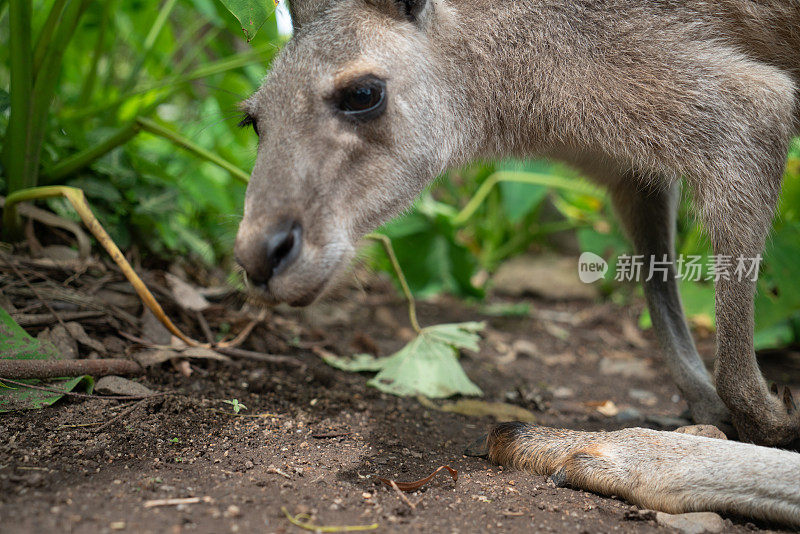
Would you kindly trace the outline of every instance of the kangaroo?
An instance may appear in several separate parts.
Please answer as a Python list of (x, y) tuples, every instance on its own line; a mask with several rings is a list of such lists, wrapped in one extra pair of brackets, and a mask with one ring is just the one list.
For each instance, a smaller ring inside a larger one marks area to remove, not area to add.
[[(755, 258), (762, 252), (777, 202), (790, 139), (800, 124), (800, 3), (796, 0), (513, 0), (294, 0), (290, 6), (295, 34), (275, 60), (261, 88), (243, 104), (244, 121), (259, 133), (258, 152), (235, 245), (236, 258), (267, 301), (310, 305), (349, 262), (361, 237), (403, 210), (441, 171), (477, 158), (538, 156), (568, 162), (608, 189), (618, 217), (647, 268), (654, 259), (674, 259), (674, 231), (681, 180), (685, 181), (716, 255)], [(800, 524), (800, 454), (640, 428), (593, 436), (531, 427), (501, 426), (487, 440), (490, 459), (546, 474), (561, 473), (570, 484), (669, 511), (711, 509)], [(646, 301), (671, 375), (689, 405), (693, 420), (735, 432), (742, 442), (784, 447), (800, 437), (800, 416), (787, 389), (781, 398), (768, 389), (753, 351), (754, 279), (722, 276), (716, 282), (717, 348), (713, 379), (699, 358), (683, 313), (672, 264), (665, 279), (654, 277), (644, 283)]]

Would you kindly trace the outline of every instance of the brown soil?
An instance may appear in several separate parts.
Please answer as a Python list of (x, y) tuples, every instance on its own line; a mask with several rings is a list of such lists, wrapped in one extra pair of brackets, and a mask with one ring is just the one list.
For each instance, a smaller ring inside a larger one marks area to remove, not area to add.
[[(625, 519), (632, 507), (621, 500), (556, 487), (545, 478), (504, 469), (461, 455), (464, 447), (485, 432), (493, 420), (450, 414), (423, 407), (416, 399), (391, 397), (366, 386), (367, 377), (338, 371), (323, 364), (310, 348), (316, 346), (342, 354), (374, 349), (384, 356), (399, 348), (408, 334), (405, 306), (384, 281), (367, 292), (348, 290), (309, 310), (276, 310), (251, 335), (247, 348), (296, 357), (302, 366), (236, 360), (230, 363), (191, 361), (193, 373), (187, 377), (169, 363), (150, 369), (142, 384), (172, 395), (130, 403), (67, 398), (44, 410), (0, 415), (0, 532), (302, 532), (281, 513), (309, 514), (317, 525), (379, 525), (379, 532), (539, 532), (630, 532), (665, 531), (653, 522)], [(557, 303), (532, 300), (530, 317), (491, 317), (462, 302), (446, 298), (421, 305), (422, 324), (484, 319), (490, 324), (480, 352), (461, 358), (469, 375), (486, 392), (486, 400), (513, 402), (533, 411), (541, 424), (593, 430), (638, 426), (673, 429), (685, 408), (659, 359), (651, 333), (630, 329), (642, 307), (583, 302)], [(456, 484), (443, 472), (421, 491), (406, 495), (413, 508), (392, 490), (375, 482), (375, 475), (405, 482), (422, 478), (441, 465), (450, 465), (460, 473)], [(800, 378), (796, 357), (783, 355), (785, 364), (771, 359), (766, 371), (777, 381)], [(201, 503), (145, 508), (150, 499), (201, 497)], [(85, 322), (86, 331), (101, 337), (115, 330), (98, 320)], [(222, 301), (210, 322), (214, 329), (226, 320), (223, 308), (237, 308), (229, 301)], [(731, 533), (764, 528), (734, 518), (728, 522)], [(611, 417), (600, 413), (595, 405), (611, 400), (623, 414)], [(714, 339), (700, 336), (701, 353), (711, 355)], [(629, 376), (612, 372), (619, 361), (631, 361)], [(236, 416), (225, 400), (236, 399), (248, 407)], [(525, 348), (512, 358), (514, 345)], [(186, 325), (192, 316), (178, 313)], [(126, 340), (126, 353), (135, 348)]]

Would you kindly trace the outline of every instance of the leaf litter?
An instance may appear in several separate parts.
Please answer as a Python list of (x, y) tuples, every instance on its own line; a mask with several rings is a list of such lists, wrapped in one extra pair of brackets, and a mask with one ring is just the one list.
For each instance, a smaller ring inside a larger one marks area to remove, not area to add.
[(454, 469), (446, 465), (442, 465), (425, 478), (411, 482), (400, 482), (380, 477), (377, 477), (378, 480), (390, 488), (395, 486), (402, 491), (407, 492), (413, 492), (418, 490), (432, 481), (437, 474), (446, 469), (450, 474), (454, 482), (457, 483), (458, 479), (458, 472)]

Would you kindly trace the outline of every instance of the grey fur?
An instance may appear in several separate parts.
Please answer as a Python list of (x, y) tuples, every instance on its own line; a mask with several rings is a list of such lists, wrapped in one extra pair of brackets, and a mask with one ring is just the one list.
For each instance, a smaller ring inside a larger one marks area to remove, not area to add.
[[(257, 119), (261, 138), (235, 251), (245, 269), (257, 264), (265, 232), (288, 217), (303, 221), (304, 249), (295, 263), (268, 283), (267, 298), (299, 304), (311, 303), (350, 259), (361, 236), (405, 209), (425, 186), (444, 169), (478, 157), (543, 156), (571, 163), (611, 190), (617, 210), (640, 254), (672, 253), (675, 194), (684, 177), (716, 254), (754, 256), (762, 251), (780, 190), (788, 143), (798, 124), (798, 83), (800, 76), (800, 4), (795, 0), (724, 0), (685, 2), (670, 0), (431, 0), (415, 3), (413, 18), (398, 0), (294, 0), (298, 32), (276, 60), (263, 86), (243, 107)], [(785, 445), (800, 435), (800, 413), (791, 414), (767, 389), (753, 353), (753, 282), (723, 281), (716, 286), (718, 345), (713, 387), (697, 355), (684, 320), (675, 282), (647, 286), (648, 303), (671, 371), (698, 422), (725, 425), (731, 417), (741, 439), (767, 445)], [(365, 72), (388, 80), (387, 114), (361, 125), (342, 120), (329, 105), (336, 88)]]

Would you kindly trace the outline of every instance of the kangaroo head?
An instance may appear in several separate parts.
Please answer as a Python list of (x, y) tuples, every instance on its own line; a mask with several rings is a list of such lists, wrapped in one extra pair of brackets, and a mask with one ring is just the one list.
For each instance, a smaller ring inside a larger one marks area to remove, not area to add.
[(457, 119), (457, 95), (443, 80), (440, 51), (434, 47), (435, 34), (448, 17), (445, 5), (438, 0), (295, 0), (291, 3), (295, 34), (276, 59), (262, 87), (243, 104), (246, 124), (252, 124), (259, 136), (257, 158), (247, 190), (243, 217), (236, 240), (235, 253), (253, 285), (263, 289), (267, 300), (302, 305), (312, 303), (338, 271), (349, 264), (359, 238), (408, 207), (421, 190), (462, 151), (463, 127)]

